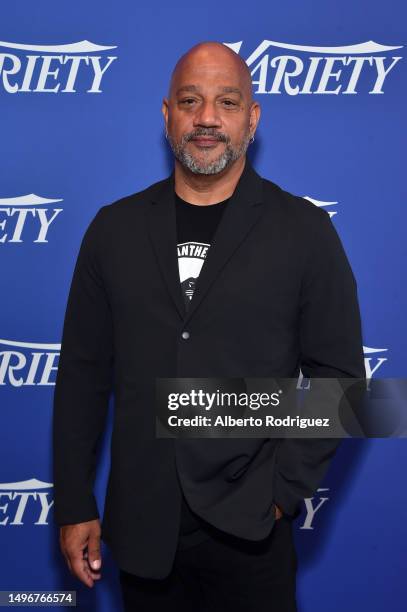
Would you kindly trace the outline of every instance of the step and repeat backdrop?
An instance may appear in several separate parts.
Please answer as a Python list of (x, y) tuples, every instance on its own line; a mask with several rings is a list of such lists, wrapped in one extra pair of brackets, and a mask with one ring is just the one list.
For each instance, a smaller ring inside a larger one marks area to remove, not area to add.
[[(117, 566), (103, 545), (103, 579), (90, 590), (71, 576), (59, 551), (58, 530), (53, 521), (53, 496), (51, 439), (52, 405), (66, 302), (73, 269), (83, 233), (99, 208), (170, 175), (173, 160), (164, 136), (161, 104), (175, 63), (182, 54), (199, 41), (216, 40), (227, 45), (244, 58), (251, 70), (254, 96), (263, 109), (255, 143), (249, 148), (251, 161), (260, 174), (328, 211), (346, 249), (356, 278), (362, 317), (366, 372), (369, 377), (396, 378), (406, 375), (406, 182), (405, 178), (406, 10), (404, 2), (344, 1), (224, 3), (208, 0), (205, 4), (119, 1), (88, 1), (57, 4), (46, 0), (3, 4), (0, 31), (0, 99), (1, 119), (0, 246), (1, 276), (0, 328), (0, 590), (76, 590), (79, 608), (104, 612), (121, 609)], [(304, 500), (303, 512), (293, 525), (299, 560), (298, 599), (301, 612), (377, 611), (405, 609), (407, 493), (405, 483), (407, 449), (404, 439), (344, 440), (316, 496)], [(109, 443), (113, 404), (100, 454), (96, 490), (101, 513), (109, 466)]]

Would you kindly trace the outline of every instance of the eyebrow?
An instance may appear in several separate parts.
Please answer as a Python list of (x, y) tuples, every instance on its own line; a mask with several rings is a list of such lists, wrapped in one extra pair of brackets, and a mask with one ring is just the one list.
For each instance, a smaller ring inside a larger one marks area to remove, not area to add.
[[(196, 92), (198, 93), (200, 88), (198, 86), (194, 85), (190, 84), (192, 85), (186, 85), (179, 88), (176, 92), (177, 95), (182, 92)], [(235, 93), (242, 97), (242, 94), (240, 89), (236, 87), (230, 86), (225, 86), (220, 88), (219, 88), (221, 93)]]

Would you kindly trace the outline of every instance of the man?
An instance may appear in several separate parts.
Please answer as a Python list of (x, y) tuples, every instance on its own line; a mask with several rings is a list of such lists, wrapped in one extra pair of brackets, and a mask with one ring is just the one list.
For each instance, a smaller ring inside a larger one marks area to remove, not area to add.
[[(255, 134), (260, 116), (260, 105), (252, 99), (251, 75), (244, 61), (230, 49), (215, 41), (198, 44), (178, 60), (162, 107), (166, 134), (176, 161), (171, 176), (138, 193), (101, 208), (86, 231), (77, 260), (67, 306), (55, 393), (53, 435), (54, 449), (55, 520), (60, 527), (60, 545), (71, 572), (91, 588), (101, 576), (100, 537), (108, 544), (120, 569), (120, 582), (126, 610), (280, 611), (296, 610), (295, 583), (297, 562), (291, 521), (298, 516), (303, 498), (316, 492), (337, 446), (337, 440), (257, 439), (162, 439), (155, 436), (155, 381), (161, 377), (298, 377), (301, 370), (305, 377), (365, 377), (356, 281), (328, 213), (305, 200), (291, 195), (255, 172), (245, 153)], [(110, 391), (116, 396), (110, 470), (102, 527), (93, 491), (97, 444), (104, 428)]]

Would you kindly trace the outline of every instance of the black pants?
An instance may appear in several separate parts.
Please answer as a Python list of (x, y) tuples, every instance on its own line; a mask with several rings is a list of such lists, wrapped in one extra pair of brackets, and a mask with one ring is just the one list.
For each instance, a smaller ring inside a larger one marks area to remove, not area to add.
[(210, 539), (185, 550), (177, 550), (172, 570), (168, 577), (161, 580), (141, 578), (120, 570), (120, 580), (125, 612), (292, 612), (296, 612), (296, 582), (297, 560), (292, 530), (292, 520), (284, 517), (277, 520), (269, 536), (258, 542), (247, 541), (224, 533), (214, 528)]

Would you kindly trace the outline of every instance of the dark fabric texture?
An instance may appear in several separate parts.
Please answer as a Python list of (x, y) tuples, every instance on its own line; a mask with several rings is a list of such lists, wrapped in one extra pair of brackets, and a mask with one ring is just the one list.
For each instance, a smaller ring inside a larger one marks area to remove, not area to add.
[(198, 242), (208, 243), (210, 244), (220, 220), (231, 198), (213, 204), (207, 205), (200, 205), (192, 204), (184, 200), (174, 193), (176, 210), (177, 242), (182, 243), (194, 240)]
[[(177, 231), (177, 242), (180, 248), (184, 245), (202, 244), (201, 248), (208, 252), (214, 235), (221, 218), (225, 210), (230, 198), (214, 204), (201, 206), (192, 204), (182, 199), (175, 192), (176, 223)], [(200, 276), (198, 272), (198, 277), (194, 276), (189, 282), (188, 287), (184, 288), (185, 282), (182, 284), (184, 300), (186, 309), (188, 310), (197, 278)], [(210, 245), (207, 250), (204, 245)]]
[(145, 578), (163, 578), (170, 573), (178, 547), (182, 491), (192, 511), (218, 529), (238, 538), (254, 541), (267, 537), (276, 521), (274, 502), (292, 519), (300, 513), (304, 498), (313, 496), (326, 473), (340, 439), (165, 439), (156, 436), (156, 378), (257, 377), (298, 377), (300, 368), (305, 377), (365, 377), (362, 333), (356, 281), (341, 242), (328, 213), (307, 200), (288, 193), (269, 180), (261, 178), (248, 161), (219, 222), (190, 303), (186, 310), (178, 269), (174, 174), (142, 191), (102, 207), (91, 221), (82, 240), (71, 281), (63, 329), (61, 351), (54, 392), (53, 441), (54, 522), (59, 526), (100, 518), (94, 488), (100, 440), (104, 431), (110, 396), (114, 397), (114, 416), (108, 482), (101, 525), (103, 538), (121, 569)]
[[(202, 206), (192, 204), (181, 198), (175, 193), (177, 236), (177, 243), (187, 243), (193, 241), (210, 245), (219, 222), (230, 198), (214, 204)], [(194, 545), (208, 538), (207, 534), (202, 527), (207, 523), (192, 511), (183, 494), (182, 499), (180, 529), (181, 546), (184, 548)], [(190, 298), (185, 295), (185, 304), (188, 309)]]
[(277, 520), (269, 536), (258, 542), (250, 542), (212, 530), (211, 535), (206, 541), (186, 550), (178, 550), (174, 562), (170, 575), (162, 580), (145, 579), (124, 571), (119, 573), (124, 612), (225, 612), (229, 610), (236, 612), (297, 612), (296, 587), (297, 555), (293, 536), (291, 519), (284, 517)]

